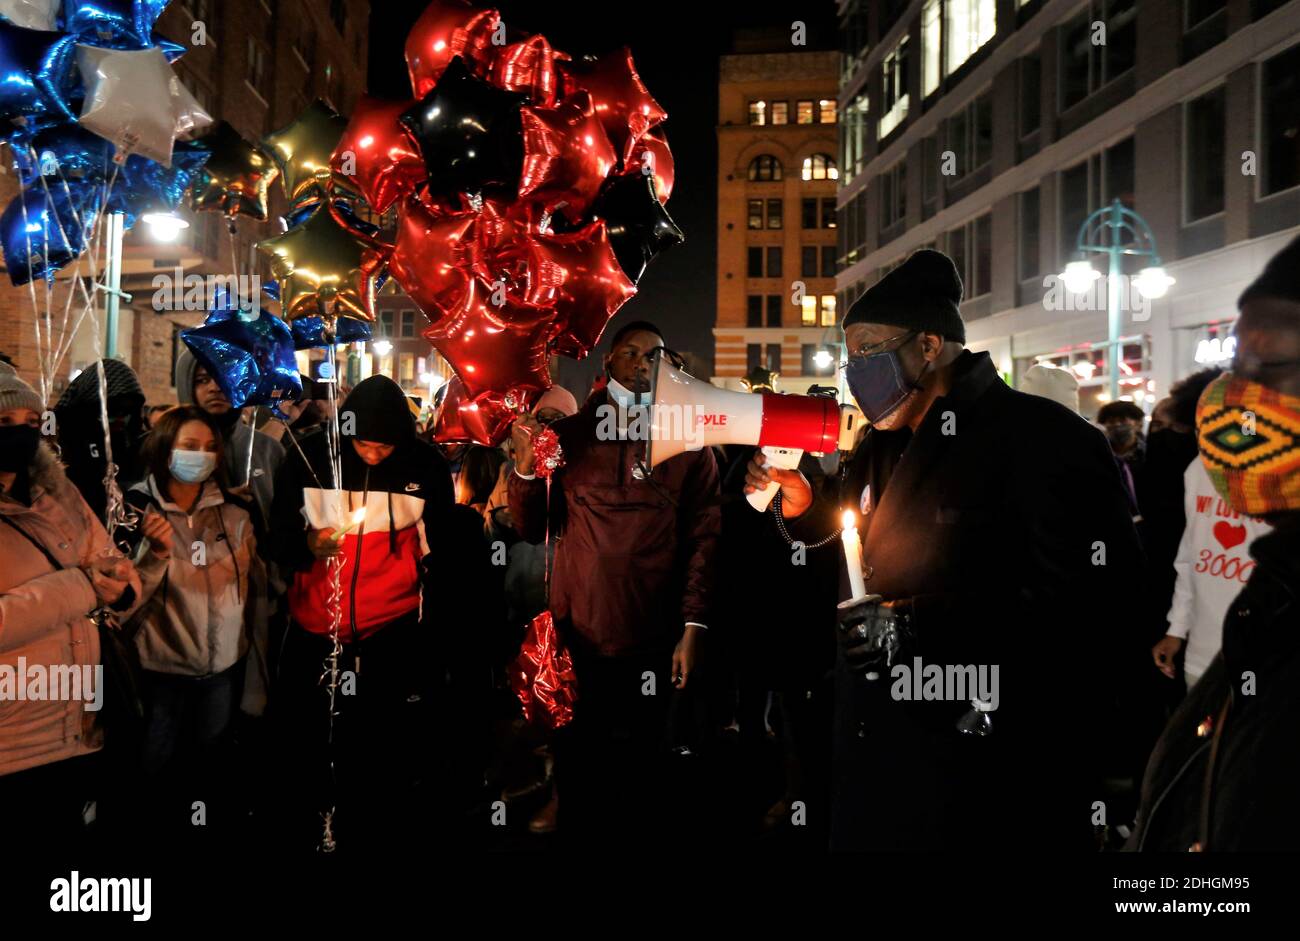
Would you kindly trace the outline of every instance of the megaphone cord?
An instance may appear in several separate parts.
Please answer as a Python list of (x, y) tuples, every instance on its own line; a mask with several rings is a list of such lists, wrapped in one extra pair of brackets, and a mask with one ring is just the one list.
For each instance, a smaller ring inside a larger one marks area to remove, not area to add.
[(782, 495), (778, 489), (770, 505), (778, 531), (785, 541), (792, 546), (799, 542), (807, 549), (816, 549), (829, 544), (840, 537), (843, 531), (842, 529), (837, 529), (831, 534), (815, 543), (807, 543), (792, 538), (786, 526), (782, 510)]

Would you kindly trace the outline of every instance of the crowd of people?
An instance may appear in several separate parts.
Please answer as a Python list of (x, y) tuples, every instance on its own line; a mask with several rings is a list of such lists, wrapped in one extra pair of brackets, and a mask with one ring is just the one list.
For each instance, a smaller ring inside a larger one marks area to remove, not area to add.
[[(557, 385), (519, 418), (501, 448), (434, 442), (424, 410), (384, 375), (336, 390), (308, 377), (284, 418), (231, 406), (214, 375), (186, 351), (177, 358), (175, 406), (148, 404), (130, 367), (111, 359), (83, 371), (52, 404), (0, 362), (0, 669), (0, 780), (6, 835), (72, 841), (224, 839), (274, 848), (376, 850), (433, 832), (514, 833), (527, 843), (716, 845), (752, 838), (851, 849), (1236, 849), (1295, 848), (1300, 821), (1289, 800), (1300, 652), (1300, 243), (1297, 239), (1242, 294), (1233, 363), (1183, 378), (1148, 416), (1131, 401), (1108, 402), (1092, 423), (1080, 416), (1077, 383), (1068, 371), (1037, 366), (1012, 390), (986, 354), (967, 350), (960, 276), (946, 255), (921, 250), (865, 292), (843, 319), (846, 386), (870, 426), (851, 452), (805, 456), (797, 470), (771, 468), (753, 447), (698, 448), (649, 468), (632, 417), (649, 407), (650, 373), (666, 342), (656, 325), (637, 320), (614, 333), (602, 376), (583, 403)], [(573, 719), (554, 731), (524, 720), (509, 680), (528, 623), (550, 610), (577, 677)], [(102, 667), (103, 703), (15, 693), (27, 665)], [(861, 528), (863, 594), (855, 594), (837, 533), (846, 507)], [(993, 679), (958, 692), (898, 677), (929, 666)], [(534, 445), (545, 427), (557, 435), (565, 463), (548, 480), (539, 475)], [(105, 481), (111, 462), (132, 524), (106, 531), (117, 497)], [(778, 484), (771, 512), (755, 513), (745, 495)]]

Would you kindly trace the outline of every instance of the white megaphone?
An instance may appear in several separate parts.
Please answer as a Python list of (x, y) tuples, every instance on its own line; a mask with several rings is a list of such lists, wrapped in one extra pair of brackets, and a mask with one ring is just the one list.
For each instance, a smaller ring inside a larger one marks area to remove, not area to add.
[[(680, 453), (717, 445), (744, 444), (760, 446), (766, 458), (765, 467), (796, 469), (804, 451), (823, 454), (839, 449), (844, 436), (852, 443), (861, 415), (856, 408), (846, 411), (843, 421), (836, 399), (826, 396), (804, 396), (769, 393), (753, 394), (726, 390), (695, 378), (670, 364), (667, 356), (659, 354), (652, 376), (650, 394), (650, 431), (645, 463), (651, 468)], [(779, 488), (774, 481), (763, 490), (747, 495), (751, 505), (760, 512), (765, 511)]]

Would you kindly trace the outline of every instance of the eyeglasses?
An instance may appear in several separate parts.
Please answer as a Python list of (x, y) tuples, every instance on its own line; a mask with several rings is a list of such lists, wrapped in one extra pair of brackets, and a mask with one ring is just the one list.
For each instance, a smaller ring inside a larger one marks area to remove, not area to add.
[(851, 360), (866, 358), (887, 351), (883, 349), (889, 344), (901, 338), (906, 338), (904, 342), (894, 349), (899, 348), (920, 332), (913, 330), (901, 333), (873, 344), (866, 344), (849, 353), (849, 361), (842, 362), (837, 368), (841, 370), (845, 369)]

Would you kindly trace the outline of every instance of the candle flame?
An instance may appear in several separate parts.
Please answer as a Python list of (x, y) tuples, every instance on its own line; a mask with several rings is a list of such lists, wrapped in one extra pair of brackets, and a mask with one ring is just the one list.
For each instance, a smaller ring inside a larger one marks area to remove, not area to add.
[(845, 509), (842, 514), (842, 528), (846, 530), (856, 528), (856, 517), (852, 510)]

